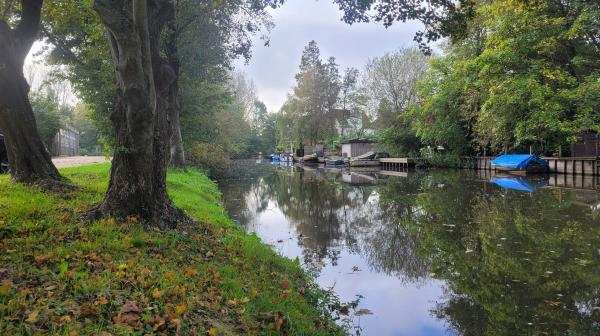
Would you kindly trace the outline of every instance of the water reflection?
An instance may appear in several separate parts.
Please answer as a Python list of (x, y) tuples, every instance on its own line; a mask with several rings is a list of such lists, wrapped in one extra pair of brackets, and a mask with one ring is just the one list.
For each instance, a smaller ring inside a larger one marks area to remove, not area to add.
[(315, 273), (323, 286), (333, 286), (344, 299), (351, 300), (358, 294), (366, 296), (361, 305), (373, 311), (374, 315), (361, 317), (360, 323), (367, 335), (437, 335), (446, 334), (475, 335), (566, 334), (587, 335), (600, 334), (600, 198), (595, 181), (586, 184), (587, 190), (557, 188), (552, 176), (535, 187), (538, 191), (526, 193), (504, 188), (489, 181), (489, 177), (463, 171), (450, 171), (419, 173), (395, 173), (371, 171), (350, 171), (312, 167), (275, 167), (249, 179), (221, 182), (225, 203), (232, 216), (248, 229), (276, 247), (284, 255), (300, 258), (307, 269)]

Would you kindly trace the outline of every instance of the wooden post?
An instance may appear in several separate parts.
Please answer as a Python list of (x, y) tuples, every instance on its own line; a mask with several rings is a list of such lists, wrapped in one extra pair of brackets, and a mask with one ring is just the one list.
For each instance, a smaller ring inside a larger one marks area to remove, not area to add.
[(560, 159), (562, 156), (562, 145), (559, 145), (559, 149), (558, 156)]

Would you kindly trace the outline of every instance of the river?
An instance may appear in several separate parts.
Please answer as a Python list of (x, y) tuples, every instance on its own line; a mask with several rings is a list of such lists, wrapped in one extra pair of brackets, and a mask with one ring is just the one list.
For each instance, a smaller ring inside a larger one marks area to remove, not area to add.
[(547, 334), (600, 335), (600, 194), (595, 181), (587, 184), (588, 189), (561, 188), (552, 186), (556, 178), (546, 176), (534, 179), (490, 178), (474, 171), (451, 170), (395, 173), (391, 176), (384, 172), (276, 165), (259, 161), (245, 161), (237, 178), (219, 181), (225, 205), (232, 218), (249, 232), (253, 232), (283, 255), (299, 259), (304, 268), (315, 275), (317, 282), (324, 288), (332, 287), (344, 302), (360, 298), (358, 307), (348, 313), (362, 335), (530, 335)]

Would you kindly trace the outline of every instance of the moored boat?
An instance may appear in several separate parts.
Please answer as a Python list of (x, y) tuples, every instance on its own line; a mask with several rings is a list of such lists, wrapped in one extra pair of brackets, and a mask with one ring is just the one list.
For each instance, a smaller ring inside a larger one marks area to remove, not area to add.
[(501, 171), (512, 174), (524, 175), (530, 173), (547, 173), (549, 170), (549, 165), (547, 161), (540, 158), (535, 155), (529, 154), (504, 154), (491, 161), (492, 167), (497, 171)]
[(325, 159), (325, 165), (330, 166), (344, 165), (345, 163), (343, 159)]

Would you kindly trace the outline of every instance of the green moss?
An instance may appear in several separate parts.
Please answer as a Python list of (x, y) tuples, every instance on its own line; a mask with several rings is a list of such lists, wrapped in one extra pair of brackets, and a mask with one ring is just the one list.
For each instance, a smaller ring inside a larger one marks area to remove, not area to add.
[(0, 334), (34, 334), (44, 332), (63, 335), (76, 331), (79, 335), (98, 334), (102, 332), (113, 334), (181, 333), (186, 334), (265, 334), (322, 335), (343, 334), (344, 330), (334, 324), (325, 306), (335, 301), (308, 279), (297, 262), (279, 256), (255, 236), (246, 234), (231, 221), (220, 202), (220, 193), (215, 183), (198, 171), (172, 171), (168, 177), (169, 192), (174, 202), (198, 222), (192, 226), (169, 231), (144, 230), (134, 217), (122, 223), (113, 219), (105, 219), (89, 224), (79, 223), (79, 216), (102, 198), (108, 182), (109, 164), (62, 169), (61, 173), (83, 188), (66, 197), (46, 194), (34, 188), (14, 183), (6, 176), (0, 176), (0, 270)]

